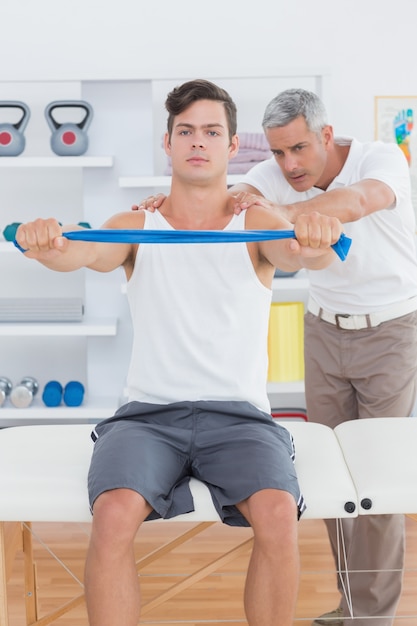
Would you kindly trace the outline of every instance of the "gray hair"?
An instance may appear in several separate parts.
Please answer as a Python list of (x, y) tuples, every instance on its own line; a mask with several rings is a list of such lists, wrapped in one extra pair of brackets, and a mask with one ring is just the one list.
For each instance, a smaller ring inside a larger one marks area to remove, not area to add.
[(284, 127), (298, 117), (303, 116), (310, 131), (317, 133), (321, 131), (323, 127), (327, 125), (327, 114), (323, 103), (315, 93), (302, 89), (287, 89), (279, 94), (267, 105), (262, 122), (262, 126), (264, 130), (269, 128)]

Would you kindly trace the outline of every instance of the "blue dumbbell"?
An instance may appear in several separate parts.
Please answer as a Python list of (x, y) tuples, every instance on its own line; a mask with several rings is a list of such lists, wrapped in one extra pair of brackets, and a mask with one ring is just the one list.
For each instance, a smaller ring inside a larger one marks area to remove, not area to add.
[(55, 407), (60, 405), (62, 401), (63, 389), (61, 383), (55, 380), (51, 380), (45, 385), (42, 396), (42, 399), (45, 405), (49, 407)]
[(75, 407), (81, 405), (83, 401), (84, 395), (84, 387), (81, 382), (77, 381), (71, 381), (66, 384), (64, 390), (63, 398), (65, 405)]

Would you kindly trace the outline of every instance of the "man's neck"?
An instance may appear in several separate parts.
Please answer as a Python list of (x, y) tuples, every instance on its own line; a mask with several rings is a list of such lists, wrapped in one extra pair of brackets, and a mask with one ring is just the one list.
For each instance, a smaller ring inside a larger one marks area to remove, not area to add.
[(349, 155), (350, 145), (339, 145), (334, 143), (332, 150), (328, 155), (326, 168), (321, 178), (314, 187), (316, 187), (325, 191), (333, 181), (340, 173), (344, 166)]
[(233, 216), (233, 206), (230, 195), (227, 191), (227, 187), (222, 185), (215, 186), (189, 185), (184, 185), (173, 180), (170, 193), (164, 202), (160, 210), (162, 214), (173, 227), (177, 229), (215, 230), (224, 228)]

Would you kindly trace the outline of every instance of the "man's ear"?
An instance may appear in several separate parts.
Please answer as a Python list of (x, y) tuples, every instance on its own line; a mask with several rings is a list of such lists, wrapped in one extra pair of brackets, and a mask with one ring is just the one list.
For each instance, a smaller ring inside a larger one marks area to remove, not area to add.
[(334, 139), (333, 128), (331, 125), (328, 125), (324, 126), (321, 132), (323, 144), (325, 147), (327, 149), (333, 145)]
[(164, 149), (167, 155), (170, 156), (171, 152), (171, 146), (168, 133), (167, 131), (164, 135)]
[(237, 155), (239, 148), (240, 142), (239, 144), (239, 139), (238, 135), (234, 135), (232, 138), (229, 148), (229, 157), (230, 159)]

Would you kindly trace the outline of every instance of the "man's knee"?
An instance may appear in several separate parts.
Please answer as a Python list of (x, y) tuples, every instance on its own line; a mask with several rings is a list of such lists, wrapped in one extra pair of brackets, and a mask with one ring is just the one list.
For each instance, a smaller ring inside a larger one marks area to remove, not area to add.
[(255, 535), (276, 535), (282, 531), (287, 532), (296, 529), (298, 516), (297, 504), (293, 495), (286, 491), (274, 489), (264, 489), (250, 496), (242, 505), (242, 511), (254, 530)]
[(102, 493), (96, 500), (93, 505), (93, 532), (107, 538), (116, 536), (120, 539), (128, 539), (133, 538), (144, 519), (148, 516), (152, 509), (142, 496), (133, 490), (127, 489), (114, 489)]

